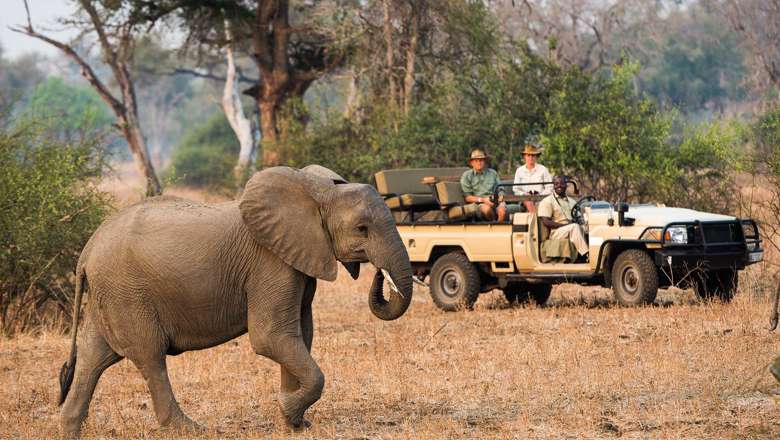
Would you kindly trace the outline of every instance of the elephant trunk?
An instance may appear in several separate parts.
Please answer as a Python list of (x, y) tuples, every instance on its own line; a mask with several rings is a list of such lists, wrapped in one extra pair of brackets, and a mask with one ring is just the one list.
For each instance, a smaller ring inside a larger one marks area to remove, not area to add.
[[(395, 320), (405, 313), (411, 303), (413, 286), (412, 281), (412, 270), (406, 250), (396, 232), (392, 231), (397, 238), (390, 251), (383, 253), (389, 258), (374, 259), (370, 257), (371, 262), (378, 268), (369, 292), (369, 308), (376, 317), (383, 320)], [(383, 288), (385, 278), (389, 278), (387, 282), (390, 286), (389, 299), (385, 299)]]

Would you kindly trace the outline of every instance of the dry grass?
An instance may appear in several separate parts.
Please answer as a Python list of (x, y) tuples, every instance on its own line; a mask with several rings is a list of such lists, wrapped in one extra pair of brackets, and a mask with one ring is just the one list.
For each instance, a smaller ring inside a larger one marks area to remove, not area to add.
[[(474, 310), (447, 314), (436, 309), (425, 291), (418, 290), (409, 312), (396, 322), (381, 322), (371, 316), (365, 303), (372, 270), (365, 268), (358, 282), (341, 273), (336, 283), (320, 283), (314, 306), (316, 327), (313, 354), (327, 377), (323, 398), (306, 413), (314, 427), (294, 437), (364, 439), (397, 438), (780, 438), (780, 389), (765, 367), (780, 350), (780, 339), (767, 331), (769, 268), (760, 266), (741, 278), (742, 290), (732, 304), (700, 304), (689, 291), (662, 291), (654, 307), (631, 309), (615, 306), (608, 290), (567, 285), (554, 288), (550, 307), (509, 307), (498, 291), (481, 297)], [(254, 354), (245, 336), (215, 348), (169, 357), (169, 370), (175, 392), (186, 413), (209, 428), (200, 438), (288, 438), (276, 405), (279, 377), (277, 364)], [(0, 438), (54, 438), (58, 432), (58, 372), (69, 351), (68, 337), (52, 332), (0, 340)], [(179, 438), (177, 434), (158, 429), (145, 383), (133, 364), (123, 360), (103, 374), (84, 428), (84, 438)], [(141, 198), (139, 183), (122, 176), (106, 183), (123, 206)], [(168, 192), (206, 202), (223, 199), (175, 188)]]
[[(749, 282), (732, 304), (701, 304), (687, 291), (662, 292), (655, 307), (632, 309), (617, 307), (605, 289), (556, 286), (549, 307), (509, 307), (497, 291), (480, 298), (475, 310), (444, 314), (434, 307), (426, 292), (418, 291), (408, 314), (395, 322), (382, 322), (372, 317), (365, 304), (372, 270), (353, 283), (343, 272), (335, 283), (321, 283), (314, 303), (316, 330), (313, 353), (328, 379), (323, 397), (307, 414), (314, 426), (298, 438), (639, 438), (780, 438), (779, 388), (765, 367), (780, 350), (780, 339), (766, 331), (768, 302), (756, 298), (758, 287)], [(200, 438), (287, 438), (277, 407), (278, 367), (272, 361), (254, 355), (245, 336), (218, 347), (169, 358), (169, 370), (178, 399), (189, 415), (209, 428)], [(0, 341), (0, 438), (53, 438), (58, 432), (57, 373), (68, 352), (68, 338), (52, 333)], [(132, 364), (124, 360), (105, 372), (94, 398), (84, 431), (85, 438), (177, 438), (175, 433), (158, 430), (145, 382)]]

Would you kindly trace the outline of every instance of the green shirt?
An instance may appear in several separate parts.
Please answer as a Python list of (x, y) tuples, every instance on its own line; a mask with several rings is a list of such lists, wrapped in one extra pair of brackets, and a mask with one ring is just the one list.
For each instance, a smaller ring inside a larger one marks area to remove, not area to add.
[(494, 170), (490, 168), (484, 168), (481, 173), (476, 173), (473, 168), (463, 173), (460, 180), (461, 188), (464, 196), (474, 195), (472, 196), (482, 197), (492, 195), (495, 188), (500, 182), (499, 174)]

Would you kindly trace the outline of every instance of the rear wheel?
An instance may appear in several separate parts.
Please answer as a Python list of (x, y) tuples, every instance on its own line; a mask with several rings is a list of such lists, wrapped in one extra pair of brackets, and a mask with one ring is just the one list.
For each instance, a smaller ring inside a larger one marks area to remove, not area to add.
[(544, 305), (549, 298), (553, 286), (549, 284), (526, 283), (521, 282), (508, 284), (503, 290), (505, 297), (510, 304), (514, 303), (516, 301), (523, 303), (532, 300), (538, 305)]
[(704, 300), (719, 299), (725, 302), (729, 302), (733, 298), (738, 286), (738, 272), (734, 269), (721, 269), (697, 273), (692, 275), (692, 286), (696, 294)]
[(658, 279), (657, 270), (651, 257), (644, 251), (637, 249), (628, 249), (619, 254), (612, 268), (612, 282), (614, 295), (617, 302), (624, 306), (636, 306), (654, 303), (658, 289)]
[(440, 257), (433, 265), (430, 277), (430, 293), (435, 304), (441, 309), (447, 311), (454, 311), (464, 308), (470, 308), (477, 299), (480, 291), (480, 277), (476, 268), (462, 252), (451, 252)]

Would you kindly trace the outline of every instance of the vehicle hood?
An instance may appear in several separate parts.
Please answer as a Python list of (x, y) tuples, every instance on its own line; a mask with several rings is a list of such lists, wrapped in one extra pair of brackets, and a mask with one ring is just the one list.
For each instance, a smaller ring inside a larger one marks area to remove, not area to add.
[(731, 216), (702, 212), (684, 208), (640, 205), (638, 206), (630, 206), (626, 216), (636, 219), (635, 225), (640, 226), (664, 226), (669, 223), (676, 222), (707, 221), (731, 221), (737, 219)]

